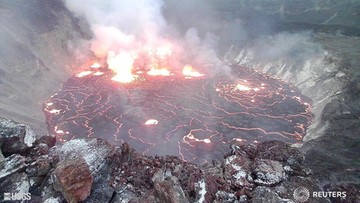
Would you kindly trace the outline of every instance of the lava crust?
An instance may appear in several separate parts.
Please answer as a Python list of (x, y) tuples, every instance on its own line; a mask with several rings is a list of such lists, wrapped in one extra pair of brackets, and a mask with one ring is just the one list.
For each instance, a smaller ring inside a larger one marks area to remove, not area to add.
[(91, 70), (82, 75), (74, 76), (64, 83), (63, 87), (46, 102), (44, 108), (47, 118), (48, 129), (52, 133), (57, 135), (58, 140), (66, 141), (76, 137), (102, 137), (114, 144), (128, 143), (138, 151), (148, 155), (176, 155), (187, 161), (201, 163), (215, 159), (220, 159), (227, 151), (230, 143), (247, 144), (261, 141), (278, 140), (290, 143), (295, 143), (301, 140), (312, 118), (309, 99), (305, 97), (294, 87), (286, 83), (245, 68), (234, 66), (230, 77), (225, 75), (219, 75), (208, 77), (187, 78), (181, 75), (161, 76), (154, 76), (142, 75), (134, 82), (127, 84), (116, 83), (110, 79), (113, 75), (110, 71), (96, 72)]

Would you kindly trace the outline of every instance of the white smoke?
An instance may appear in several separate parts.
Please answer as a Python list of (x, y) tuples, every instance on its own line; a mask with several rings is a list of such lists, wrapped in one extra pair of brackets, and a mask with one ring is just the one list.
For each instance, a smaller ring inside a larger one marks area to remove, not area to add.
[[(90, 41), (90, 50), (100, 59), (107, 62), (108, 67), (116, 72), (121, 72), (122, 76), (117, 75), (117, 79), (127, 82), (131, 81), (133, 77), (131, 71), (136, 63), (138, 58), (143, 57), (145, 62), (152, 63), (159, 67), (162, 65), (154, 62), (154, 58), (159, 57), (169, 58), (168, 62), (171, 67), (166, 67), (176, 71), (187, 64), (199, 66), (203, 64), (214, 64), (220, 62), (213, 48), (216, 44), (217, 38), (210, 33), (207, 33), (201, 38), (196, 28), (189, 27), (187, 32), (182, 36), (177, 35), (175, 38), (176, 31), (172, 30), (173, 27), (168, 25), (162, 12), (163, 2), (160, 0), (111, 0), (107, 1), (95, 0), (65, 0), (66, 7), (78, 17), (85, 19), (89, 24), (93, 35)], [(146, 52), (157, 56), (144, 58), (142, 54)], [(185, 19), (187, 13), (183, 13)]]
[(107, 26), (116, 28), (126, 35), (138, 35), (135, 37), (147, 37), (146, 35), (151, 38), (151, 35), (157, 35), (159, 31), (167, 25), (161, 13), (162, 2), (159, 0), (138, 0), (134, 1), (130, 0), (110, 0), (106, 1), (96, 0), (80, 0), (74, 1), (70, 0), (66, 0), (66, 5), (70, 10), (80, 17), (84, 17), (91, 25), (93, 30), (97, 29), (97, 25)]

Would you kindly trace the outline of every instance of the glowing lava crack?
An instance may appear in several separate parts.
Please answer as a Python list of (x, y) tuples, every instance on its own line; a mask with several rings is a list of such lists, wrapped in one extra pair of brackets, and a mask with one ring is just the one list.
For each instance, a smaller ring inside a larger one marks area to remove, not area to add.
[[(77, 137), (103, 137), (113, 143), (121, 144), (126, 141), (137, 150), (149, 155), (177, 155), (188, 161), (198, 163), (220, 158), (229, 150), (229, 143), (236, 142), (249, 143), (267, 140), (280, 140), (293, 143), (301, 140), (311, 119), (310, 106), (309, 101), (298, 92), (294, 87), (282, 82), (241, 67), (233, 67), (233, 75), (236, 79), (230, 80), (225, 76), (188, 78), (181, 75), (158, 76), (144, 75), (139, 76), (137, 80), (128, 84), (121, 84), (110, 80), (113, 75), (110, 71), (100, 69), (96, 66), (85, 72), (77, 75), (67, 81), (60, 90), (45, 103), (45, 110), (49, 131), (57, 135), (58, 139), (64, 141)], [(190, 77), (189, 66), (184, 72)], [(194, 76), (205, 76), (195, 71)]]

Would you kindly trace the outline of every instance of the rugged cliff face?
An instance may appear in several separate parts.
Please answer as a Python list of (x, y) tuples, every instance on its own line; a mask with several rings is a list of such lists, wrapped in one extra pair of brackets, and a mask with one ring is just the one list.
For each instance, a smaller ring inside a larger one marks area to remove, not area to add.
[(33, 0), (27, 1), (15, 0), (17, 1), (0, 1), (0, 81), (0, 115), (14, 119), (18, 121), (32, 125), (35, 130), (42, 132), (46, 129), (42, 107), (43, 101), (50, 96), (73, 71), (76, 63), (76, 58), (70, 47), (76, 47), (79, 40), (86, 37), (81, 31), (79, 23), (64, 6), (61, 1), (37, 1)]

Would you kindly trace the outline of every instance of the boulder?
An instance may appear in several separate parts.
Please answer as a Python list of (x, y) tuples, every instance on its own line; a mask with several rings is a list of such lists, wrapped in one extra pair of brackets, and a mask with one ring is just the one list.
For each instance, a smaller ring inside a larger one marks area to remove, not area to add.
[(108, 165), (103, 166), (99, 172), (98, 170), (97, 176), (94, 176), (94, 180), (93, 185), (91, 191), (91, 195), (87, 198), (85, 202), (89, 203), (110, 202), (113, 196), (115, 191), (113, 187), (111, 187), (110, 182), (110, 167), (108, 167)]
[(17, 123), (17, 122), (0, 117), (0, 143), (2, 143), (1, 148), (2, 151), (5, 155), (8, 154), (22, 153), (29, 149), (31, 147), (32, 147), (36, 139), (36, 135), (32, 129), (27, 125)]
[(91, 189), (93, 182), (93, 178), (90, 171), (89, 167), (86, 162), (82, 157), (76, 157), (78, 158), (69, 159), (59, 162), (57, 168), (53, 171), (52, 176), (54, 183), (54, 189), (62, 193), (65, 198), (68, 202), (73, 203), (85, 200), (90, 194)]
[(275, 185), (279, 183), (283, 180), (285, 179), (285, 172), (283, 166), (280, 162), (272, 160), (266, 159), (257, 159), (253, 161), (252, 169), (253, 179), (256, 184), (258, 185), (267, 186), (271, 186)]
[(251, 164), (251, 162), (247, 156), (241, 155), (233, 155), (228, 157), (227, 157), (224, 162), (224, 174), (225, 178), (229, 181), (232, 187), (235, 187), (240, 188), (245, 186), (246, 187), (250, 187), (253, 185), (248, 181), (248, 177), (251, 172), (250, 170)]
[(97, 171), (101, 170), (101, 168), (105, 163), (107, 157), (111, 155), (114, 151), (114, 146), (110, 145), (106, 140), (98, 138), (87, 138), (85, 139), (74, 139), (64, 143), (63, 145), (57, 146), (50, 149), (49, 155), (54, 156), (58, 156), (60, 161), (71, 159), (77, 157), (82, 157), (87, 163), (92, 174), (96, 175)]
[(257, 147), (256, 158), (261, 159), (269, 159), (273, 160), (278, 161), (284, 164), (286, 163), (291, 165), (300, 164), (304, 161), (304, 157), (300, 151), (296, 148), (290, 146), (290, 144), (279, 141), (273, 140), (274, 141), (270, 141), (259, 143)]
[(170, 177), (170, 179), (155, 183), (154, 188), (155, 188), (154, 193), (155, 201), (159, 203), (165, 202), (172, 203), (187, 203), (189, 202), (186, 197), (180, 185), (172, 179)]

